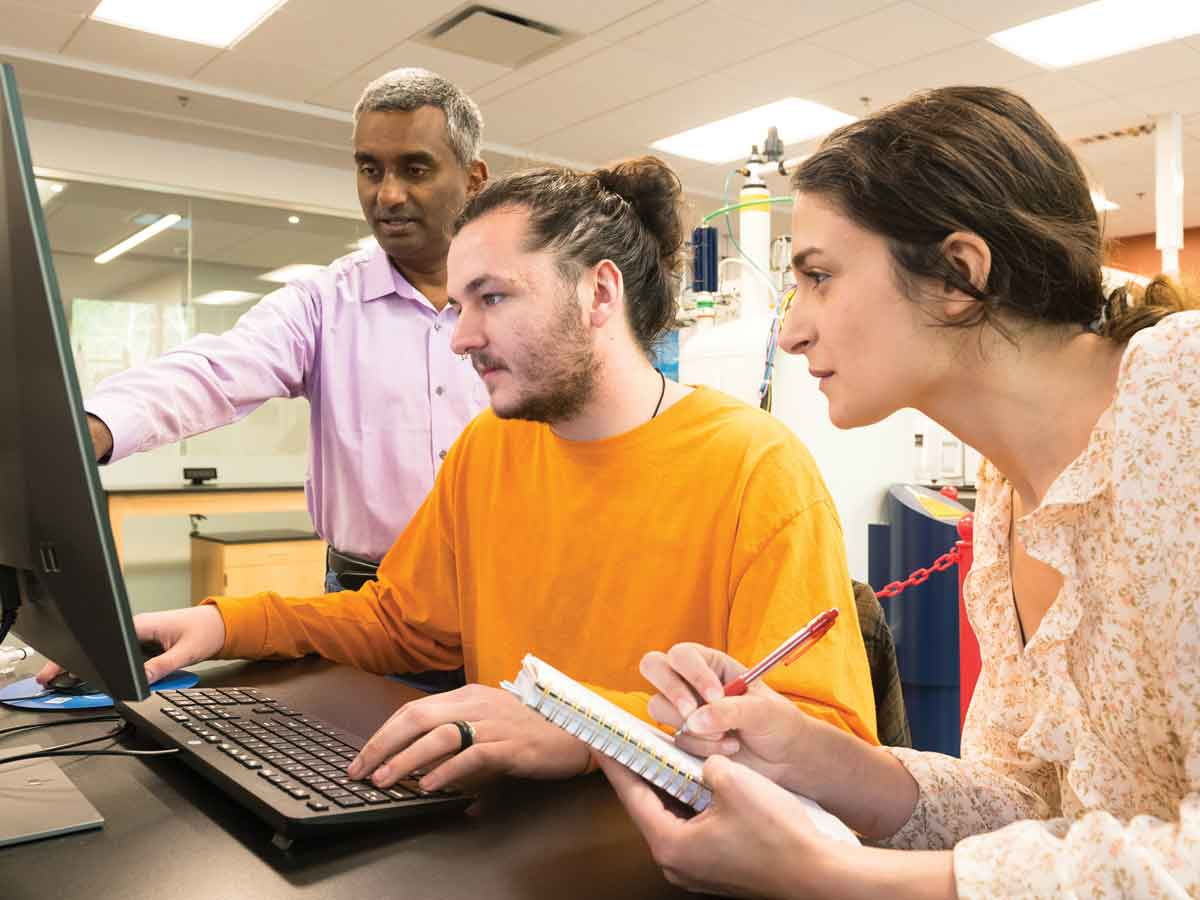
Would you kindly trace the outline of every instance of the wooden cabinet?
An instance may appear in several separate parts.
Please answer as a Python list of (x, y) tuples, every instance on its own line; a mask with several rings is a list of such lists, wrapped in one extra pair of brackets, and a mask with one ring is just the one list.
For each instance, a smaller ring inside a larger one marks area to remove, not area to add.
[(314, 596), (324, 593), (325, 565), (325, 543), (314, 534), (302, 531), (274, 530), (218, 533), (193, 535), (191, 541), (191, 600), (193, 604), (213, 595), (243, 596), (269, 590), (287, 596)]

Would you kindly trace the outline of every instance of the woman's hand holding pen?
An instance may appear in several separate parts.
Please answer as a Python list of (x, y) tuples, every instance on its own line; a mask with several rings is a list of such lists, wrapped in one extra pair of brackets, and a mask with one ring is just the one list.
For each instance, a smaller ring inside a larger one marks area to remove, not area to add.
[(722, 686), (746, 671), (746, 667), (723, 652), (694, 643), (680, 643), (665, 652), (648, 652), (640, 664), (641, 674), (659, 691), (650, 701), (648, 712), (658, 721), (677, 729), (686, 721), (689, 733), (676, 738), (679, 748), (700, 757), (726, 755), (791, 790), (816, 799), (806, 781), (814, 774), (811, 767), (801, 763), (813, 757), (815, 732), (824, 724), (805, 715), (791, 702), (760, 681), (754, 682), (743, 696), (726, 697)]
[(861, 834), (880, 838), (889, 836), (906, 821), (917, 800), (916, 783), (894, 756), (800, 710), (789, 700), (757, 680), (743, 696), (725, 696), (723, 686), (744, 672), (745, 666), (720, 651), (693, 643), (682, 643), (665, 652), (651, 652), (644, 657), (639, 670), (659, 692), (650, 702), (648, 713), (658, 721), (676, 728), (687, 722), (688, 734), (677, 738), (678, 747), (697, 756), (725, 755), (790, 790), (813, 799)]

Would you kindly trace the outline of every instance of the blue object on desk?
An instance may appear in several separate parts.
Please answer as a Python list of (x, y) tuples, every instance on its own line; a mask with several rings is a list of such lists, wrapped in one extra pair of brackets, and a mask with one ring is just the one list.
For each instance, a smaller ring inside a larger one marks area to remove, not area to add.
[[(114, 706), (112, 699), (107, 694), (99, 693), (72, 695), (53, 692), (35, 699), (11, 700), (7, 698), (29, 698), (42, 692), (42, 688), (32, 676), (0, 689), (0, 702), (16, 708), (47, 711), (107, 708)], [(152, 691), (185, 689), (195, 686), (199, 681), (198, 676), (185, 670), (178, 670), (150, 686)]]

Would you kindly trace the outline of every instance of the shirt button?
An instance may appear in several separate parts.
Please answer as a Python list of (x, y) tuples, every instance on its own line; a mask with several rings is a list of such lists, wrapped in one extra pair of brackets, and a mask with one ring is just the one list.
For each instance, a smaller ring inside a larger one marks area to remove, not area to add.
[(447, 454), (447, 450), (441, 450), (438, 454), (439, 458), (444, 460)]
[(442, 326), (440, 320), (434, 322), (433, 326), (434, 332), (440, 332)]
[(435, 394), (439, 396), (443, 395), (445, 391), (444, 387), (439, 385), (435, 389)]

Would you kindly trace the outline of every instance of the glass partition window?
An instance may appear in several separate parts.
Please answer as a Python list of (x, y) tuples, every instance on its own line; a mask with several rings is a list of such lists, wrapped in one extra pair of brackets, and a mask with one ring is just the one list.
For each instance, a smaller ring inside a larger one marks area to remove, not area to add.
[[(224, 333), (265, 295), (282, 286), (272, 273), (289, 266), (323, 266), (370, 240), (369, 231), (361, 219), (64, 179), (37, 179), (84, 397), (107, 377), (155, 358), (199, 333)], [(240, 459), (268, 457), (306, 457), (308, 438), (308, 407), (303, 400), (272, 400), (235, 425), (204, 434), (152, 454), (155, 458), (221, 459), (238, 481), (236, 471)]]

